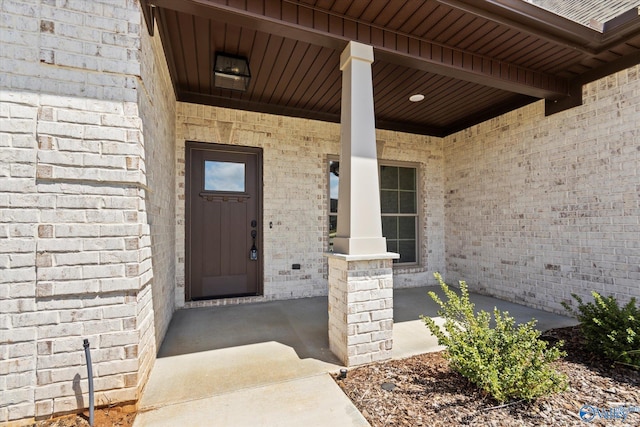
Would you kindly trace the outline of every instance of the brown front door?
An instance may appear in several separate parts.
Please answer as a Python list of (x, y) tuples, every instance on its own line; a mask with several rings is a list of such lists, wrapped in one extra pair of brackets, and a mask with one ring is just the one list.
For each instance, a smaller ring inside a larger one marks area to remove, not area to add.
[(186, 298), (190, 300), (259, 294), (261, 290), (262, 253), (261, 248), (261, 149), (197, 143), (187, 143), (186, 164), (186, 246)]

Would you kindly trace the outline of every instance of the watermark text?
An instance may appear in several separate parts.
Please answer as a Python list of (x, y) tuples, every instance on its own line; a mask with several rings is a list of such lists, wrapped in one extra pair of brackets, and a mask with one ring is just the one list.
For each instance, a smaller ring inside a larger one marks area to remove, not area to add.
[(583, 405), (579, 411), (579, 415), (582, 420), (586, 422), (592, 422), (597, 418), (607, 420), (626, 420), (630, 413), (640, 413), (640, 406), (625, 405), (608, 408), (602, 408), (591, 405)]

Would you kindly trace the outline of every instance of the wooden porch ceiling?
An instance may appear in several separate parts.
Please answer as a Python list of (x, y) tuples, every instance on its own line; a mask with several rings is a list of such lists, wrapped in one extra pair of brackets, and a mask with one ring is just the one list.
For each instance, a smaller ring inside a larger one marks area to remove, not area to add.
[[(580, 104), (583, 84), (640, 62), (640, 18), (636, 8), (606, 24), (602, 32), (578, 24), (520, 0), (378, 0), (366, 1), (334, 0), (141, 0), (147, 24), (155, 19), (163, 44), (177, 98), (182, 101), (337, 122), (340, 118), (341, 74), (339, 70), (339, 56), (349, 40), (354, 40), (374, 46), (375, 61), (373, 65), (374, 95), (377, 127), (414, 133), (443, 136), (539, 99), (547, 99), (547, 112), (551, 113)], [(213, 63), (216, 52), (248, 57), (252, 78), (246, 93), (213, 86)], [(423, 93), (426, 99), (418, 103), (408, 102), (409, 95)]]

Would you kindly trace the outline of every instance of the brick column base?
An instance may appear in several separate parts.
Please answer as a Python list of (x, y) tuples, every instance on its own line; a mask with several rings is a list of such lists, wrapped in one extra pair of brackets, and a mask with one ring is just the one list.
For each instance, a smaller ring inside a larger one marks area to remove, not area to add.
[(393, 301), (393, 281), (392, 260), (399, 256), (396, 254), (387, 253), (374, 255), (356, 255), (328, 254), (329, 268), (329, 337), (330, 349), (342, 362), (345, 366), (353, 366), (390, 359), (392, 355)]

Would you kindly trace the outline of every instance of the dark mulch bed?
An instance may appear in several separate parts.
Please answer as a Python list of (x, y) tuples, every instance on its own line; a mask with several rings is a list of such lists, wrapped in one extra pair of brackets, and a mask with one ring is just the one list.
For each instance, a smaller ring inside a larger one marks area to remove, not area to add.
[[(543, 338), (553, 343), (564, 339), (567, 356), (554, 364), (557, 370), (567, 374), (570, 384), (567, 391), (539, 399), (533, 402), (515, 402), (502, 407), (459, 374), (451, 370), (441, 352), (424, 354), (404, 359), (373, 364), (350, 370), (346, 379), (337, 379), (338, 384), (373, 426), (444, 426), (459, 425), (492, 426), (581, 426), (588, 425), (579, 417), (580, 409), (587, 405), (604, 410), (627, 405), (640, 411), (640, 371), (611, 363), (588, 351), (577, 326), (552, 330), (543, 334)], [(640, 426), (640, 413), (631, 412), (625, 419), (604, 419), (597, 413), (590, 425)], [(383, 383), (392, 383), (395, 387), (391, 392), (382, 388)]]

